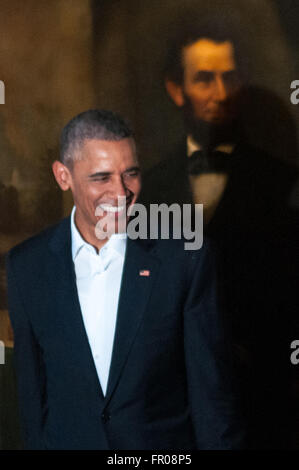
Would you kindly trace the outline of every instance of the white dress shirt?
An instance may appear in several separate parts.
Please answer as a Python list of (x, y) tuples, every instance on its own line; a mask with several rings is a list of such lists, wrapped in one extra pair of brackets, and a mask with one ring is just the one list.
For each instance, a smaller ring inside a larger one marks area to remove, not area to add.
[(72, 209), (71, 220), (72, 256), (75, 268), (77, 288), (83, 320), (100, 383), (104, 395), (106, 394), (115, 330), (119, 297), (126, 247), (127, 234), (113, 234), (97, 254), (95, 248), (84, 240), (76, 227), (74, 217), (76, 207)]

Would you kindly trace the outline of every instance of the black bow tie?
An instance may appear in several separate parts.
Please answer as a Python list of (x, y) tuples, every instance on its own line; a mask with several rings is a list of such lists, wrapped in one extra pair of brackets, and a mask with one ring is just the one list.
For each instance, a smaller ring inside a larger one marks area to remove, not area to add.
[(227, 153), (215, 150), (208, 152), (199, 150), (192, 153), (192, 154), (188, 159), (188, 173), (192, 175), (197, 175), (203, 173), (219, 173), (228, 172), (231, 164), (231, 155)]

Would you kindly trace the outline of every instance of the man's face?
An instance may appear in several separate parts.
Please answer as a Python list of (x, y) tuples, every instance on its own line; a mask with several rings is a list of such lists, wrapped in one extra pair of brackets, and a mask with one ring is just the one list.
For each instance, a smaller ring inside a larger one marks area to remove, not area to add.
[(184, 70), (183, 83), (176, 89), (179, 95), (175, 101), (179, 106), (187, 106), (191, 110), (194, 121), (202, 121), (209, 124), (224, 125), (233, 121), (237, 114), (236, 98), (240, 89), (241, 85), (236, 68), (233, 45), (229, 42), (218, 43), (208, 39), (201, 39), (185, 47), (182, 52), (182, 62)]
[[(80, 160), (75, 160), (72, 169), (66, 168), (67, 185), (63, 187), (58, 181), (62, 189), (71, 189), (76, 207), (76, 223), (82, 235), (90, 239), (95, 236), (95, 226), (104, 216), (106, 220), (113, 219), (115, 223), (116, 232), (118, 232), (118, 220), (123, 219), (129, 207), (135, 203), (140, 191), (141, 185), (140, 171), (136, 153), (135, 142), (130, 138), (126, 138), (119, 141), (86, 140), (80, 149)], [(118, 206), (118, 197), (122, 197), (125, 202), (123, 206)]]

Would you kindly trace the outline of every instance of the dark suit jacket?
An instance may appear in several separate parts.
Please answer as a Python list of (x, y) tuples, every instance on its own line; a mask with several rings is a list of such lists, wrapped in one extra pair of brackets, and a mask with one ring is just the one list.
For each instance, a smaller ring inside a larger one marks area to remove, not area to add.
[[(225, 313), (232, 323), (236, 366), (244, 412), (247, 417), (250, 438), (249, 446), (263, 448), (288, 447), (291, 441), (290, 428), (292, 412), (290, 396), (290, 365), (289, 354), (291, 340), (299, 334), (295, 324), (295, 318), (298, 307), (298, 297), (296, 285), (298, 281), (298, 248), (298, 216), (288, 208), (288, 196), (297, 179), (298, 172), (288, 164), (274, 159), (243, 142), (237, 145), (230, 158), (229, 180), (221, 200), (209, 225), (205, 228), (205, 232), (216, 245), (219, 270), (219, 283), (223, 292), (223, 305)], [(192, 203), (192, 196), (188, 180), (186, 146), (184, 142), (178, 146), (169, 157), (150, 170), (144, 177), (141, 201), (147, 205), (151, 203)]]
[[(213, 254), (207, 243), (198, 252), (184, 251), (181, 240), (128, 241), (120, 297), (113, 353), (106, 397), (102, 393), (81, 315), (71, 253), (70, 219), (65, 219), (57, 226), (23, 243), (10, 252), (7, 261), (9, 309), (15, 337), (15, 348), (20, 404), (27, 449), (182, 449), (203, 448), (222, 449), (239, 447), (243, 437), (236, 420), (231, 380), (229, 355), (217, 295), (217, 285)], [(139, 276), (139, 270), (150, 270), (150, 276)]]

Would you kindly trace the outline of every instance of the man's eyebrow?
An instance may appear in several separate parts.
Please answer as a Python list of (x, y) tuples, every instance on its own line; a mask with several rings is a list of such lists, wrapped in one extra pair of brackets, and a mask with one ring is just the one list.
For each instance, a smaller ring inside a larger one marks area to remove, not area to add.
[(88, 178), (102, 177), (111, 175), (113, 173), (109, 172), (98, 172), (88, 175)]
[(136, 171), (140, 171), (140, 167), (138, 166), (132, 166), (134, 167), (130, 167), (125, 170), (124, 173), (127, 172)]
[[(107, 171), (105, 172), (98, 172), (88, 175), (88, 179), (89, 178), (103, 177), (108, 176), (112, 174), (112, 172)], [(126, 169), (123, 173), (135, 171), (138, 172), (140, 171), (140, 167), (138, 166), (134, 166)]]
[(196, 75), (207, 74), (213, 74), (216, 72), (213, 70), (203, 69), (205, 70), (198, 70), (196, 71)]
[[(214, 70), (210, 70), (206, 69), (207, 70), (200, 70), (196, 71), (195, 76), (211, 76), (218, 72)], [(223, 75), (229, 74), (238, 73), (236, 69), (230, 69), (232, 70), (227, 70), (221, 71), (219, 72)]]
[(198, 70), (194, 75), (194, 79), (196, 80), (200, 79), (198, 80), (204, 79), (204, 80), (208, 79), (212, 79), (214, 75), (214, 71), (204, 70)]

